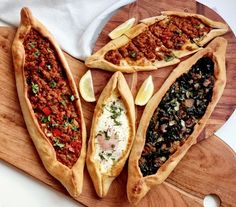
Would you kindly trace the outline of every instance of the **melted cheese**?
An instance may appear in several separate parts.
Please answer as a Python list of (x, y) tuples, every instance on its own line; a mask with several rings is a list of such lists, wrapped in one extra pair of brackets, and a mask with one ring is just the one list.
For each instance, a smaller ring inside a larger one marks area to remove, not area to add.
[(129, 121), (127, 115), (127, 111), (122, 100), (118, 98), (118, 94), (114, 92), (105, 102), (101, 113), (97, 120), (95, 131), (95, 151), (94, 160), (100, 164), (100, 169), (101, 173), (105, 173), (109, 171), (123, 156), (126, 150), (128, 142), (129, 132)]

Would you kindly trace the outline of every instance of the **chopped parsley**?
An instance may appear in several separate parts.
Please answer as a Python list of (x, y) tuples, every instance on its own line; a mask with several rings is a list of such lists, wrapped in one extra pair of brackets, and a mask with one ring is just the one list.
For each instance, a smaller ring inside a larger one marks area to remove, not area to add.
[(29, 45), (31, 48), (35, 48), (35, 47), (37, 43), (35, 42), (30, 42)]
[(35, 53), (34, 51), (34, 57), (37, 58), (40, 56), (40, 51), (38, 49)]
[(52, 80), (52, 81), (49, 82), (49, 84), (50, 88), (54, 88), (58, 85), (57, 84), (56, 82)]
[(53, 138), (53, 146), (56, 147), (60, 148), (60, 149), (64, 148), (65, 144), (61, 143), (60, 143), (59, 139), (55, 138), (54, 140)]
[(60, 101), (60, 105), (61, 104), (64, 106), (66, 106), (66, 102), (67, 101), (64, 100)]
[(130, 57), (135, 58), (137, 57), (137, 53), (134, 51), (130, 51), (129, 53)]
[(101, 160), (106, 160), (106, 159), (103, 154), (104, 153), (100, 153), (98, 154)]
[(36, 94), (39, 92), (39, 88), (38, 84), (36, 84), (32, 82), (32, 91), (35, 95)]
[(110, 157), (112, 156), (112, 153), (107, 153), (107, 156)]
[(117, 119), (120, 115), (121, 117), (121, 111), (122, 113), (123, 109), (115, 104), (115, 103), (114, 101), (110, 107), (111, 110), (109, 111), (113, 114), (109, 117), (111, 117), (112, 120), (113, 118), (114, 123), (116, 126), (120, 126), (121, 125), (121, 121), (120, 123)]
[(165, 61), (168, 62), (172, 61), (175, 57), (175, 55), (173, 54), (168, 54), (170, 55), (165, 55), (164, 58)]
[(42, 123), (46, 123), (50, 121), (51, 119), (51, 117), (49, 116), (42, 116), (41, 119)]
[(73, 125), (71, 129), (73, 130), (71, 131), (78, 131), (78, 127), (74, 125)]
[(73, 102), (75, 99), (74, 95), (71, 95), (70, 98), (71, 101)]
[(64, 128), (67, 128), (69, 126), (69, 122), (66, 121), (63, 125)]
[(48, 127), (51, 128), (58, 127), (60, 125), (56, 123), (49, 123)]

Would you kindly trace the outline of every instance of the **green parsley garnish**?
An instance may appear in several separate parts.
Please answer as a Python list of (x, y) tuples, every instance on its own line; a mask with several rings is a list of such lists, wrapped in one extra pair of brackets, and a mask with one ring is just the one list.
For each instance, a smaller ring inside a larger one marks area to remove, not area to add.
[(65, 100), (63, 100), (59, 102), (64, 106), (66, 106), (66, 104)]
[(130, 57), (135, 58), (136, 58), (137, 54), (135, 51), (130, 51), (129, 53)]
[(112, 153), (107, 153), (108, 158), (109, 157), (112, 156)]
[(71, 95), (70, 98), (71, 101), (73, 102), (75, 99), (74, 95)]
[(62, 93), (61, 96), (62, 99), (66, 100), (66, 94)]
[(175, 57), (175, 55), (173, 54), (169, 54), (171, 55), (165, 55), (164, 58), (165, 61), (168, 62), (172, 61)]
[(120, 126), (121, 124), (121, 122), (120, 122), (115, 119), (114, 118), (114, 122), (116, 126)]
[(49, 84), (50, 88), (55, 88), (57, 84), (55, 81), (50, 81)]
[(104, 153), (99, 153), (99, 158), (100, 156), (101, 160), (106, 160), (106, 159), (103, 154)]
[(29, 45), (31, 48), (35, 48), (35, 47), (37, 43), (35, 42), (30, 42)]
[(74, 125), (73, 127), (72, 125), (72, 131), (78, 131), (78, 127)]
[(56, 123), (49, 123), (48, 127), (51, 128), (58, 127), (60, 125)]
[(40, 55), (40, 51), (38, 49), (35, 53), (34, 51), (34, 55), (37, 59)]
[(113, 114), (110, 116), (112, 118), (116, 126), (120, 126), (121, 124), (121, 122), (117, 121), (117, 119), (120, 115), (121, 117), (121, 111), (122, 113), (123, 109), (115, 105), (115, 103), (114, 101), (110, 107), (111, 108), (110, 112)]
[(53, 138), (53, 146), (55, 147), (59, 147), (60, 149), (64, 148), (65, 144), (61, 143), (60, 143), (59, 139), (55, 138), (54, 140)]
[(41, 123), (46, 123), (50, 121), (51, 120), (50, 116), (42, 116), (41, 121), (43, 122)]
[(32, 81), (32, 91), (35, 95), (36, 94), (39, 92), (39, 88), (38, 84), (34, 84)]

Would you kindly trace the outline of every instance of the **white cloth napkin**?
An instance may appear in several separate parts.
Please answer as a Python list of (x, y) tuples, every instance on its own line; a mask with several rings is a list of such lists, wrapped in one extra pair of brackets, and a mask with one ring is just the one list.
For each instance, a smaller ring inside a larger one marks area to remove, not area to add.
[(63, 0), (33, 0), (35, 1), (27, 0), (0, 0), (0, 25), (5, 25), (18, 26), (20, 19), (20, 11), (22, 7), (26, 6), (30, 8), (36, 18), (40, 20), (48, 29), (53, 35), (64, 50), (71, 55), (79, 59), (83, 60), (90, 55), (94, 44), (98, 35), (106, 22), (115, 10), (136, 0)]
[(236, 129), (235, 125), (236, 121), (236, 109), (227, 121), (220, 129), (215, 132), (215, 136), (216, 135), (224, 141), (236, 152)]

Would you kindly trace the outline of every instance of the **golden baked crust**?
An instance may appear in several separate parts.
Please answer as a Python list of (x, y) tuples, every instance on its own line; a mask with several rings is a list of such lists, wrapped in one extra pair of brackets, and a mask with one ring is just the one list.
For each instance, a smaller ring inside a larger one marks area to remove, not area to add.
[[(133, 97), (131, 92), (122, 73), (118, 71), (113, 75), (104, 89), (100, 96), (96, 106), (94, 112), (91, 129), (87, 155), (86, 162), (88, 170), (93, 182), (96, 191), (99, 197), (104, 197), (107, 193), (112, 182), (120, 173), (122, 170), (129, 155), (133, 142), (135, 134), (135, 113)], [(129, 137), (127, 137), (128, 142), (122, 157), (115, 164), (113, 164), (111, 169), (104, 173), (102, 173), (99, 167), (100, 163), (94, 159), (96, 147), (95, 146), (95, 139), (96, 133), (95, 129), (98, 122), (98, 118), (102, 112), (104, 105), (106, 101), (116, 90), (120, 96), (126, 109), (127, 113), (126, 115), (128, 119), (129, 131)]]
[[(204, 49), (200, 51), (187, 60), (182, 62), (176, 67), (156, 94), (154, 95), (145, 108), (138, 127), (135, 140), (129, 159), (128, 170), (128, 174), (127, 193), (129, 201), (133, 204), (137, 204), (145, 195), (152, 187), (161, 183), (168, 177), (171, 172), (186, 153), (191, 146), (196, 143), (197, 138), (201, 131), (204, 127), (213, 110), (221, 96), (223, 92), (226, 82), (225, 55), (227, 45), (227, 41), (223, 38), (219, 37), (214, 40)], [(142, 173), (139, 167), (139, 160), (141, 156), (145, 142), (146, 132), (151, 118), (155, 110), (166, 93), (170, 87), (176, 80), (179, 77), (186, 72), (203, 56), (207, 56), (212, 57), (215, 67), (214, 66), (215, 83), (213, 89), (213, 93), (211, 102), (210, 102), (204, 115), (196, 125), (195, 124), (194, 130), (182, 146), (178, 148), (176, 152), (172, 155), (169, 158), (158, 170), (156, 174), (151, 175), (143, 177)]]
[[(56, 41), (45, 27), (36, 19), (32, 15), (28, 8), (23, 8), (21, 11), (21, 22), (20, 26), (19, 26), (12, 45), (12, 53), (14, 66), (15, 70), (15, 74), (17, 90), (21, 108), (28, 131), (32, 139), (40, 157), (44, 165), (48, 172), (62, 183), (68, 191), (71, 196), (76, 197), (81, 193), (83, 184), (83, 172), (85, 160), (86, 152), (86, 131), (85, 124), (82, 112), (82, 108), (80, 102), (78, 93), (69, 67), (63, 54)], [(47, 38), (54, 47), (60, 61), (66, 73), (70, 88), (75, 95), (77, 112), (80, 116), (81, 122), (81, 130), (82, 144), (81, 153), (78, 159), (71, 169), (70, 168), (58, 161), (56, 157), (56, 153), (52, 145), (48, 139), (42, 131), (36, 118), (30, 102), (27, 95), (27, 85), (25, 76), (24, 72), (25, 54), (23, 43), (26, 36), (32, 28), (39, 32), (43, 37)]]
[[(203, 46), (214, 38), (223, 34), (228, 31), (228, 26), (224, 23), (213, 21), (209, 19), (202, 15), (187, 13), (183, 12), (169, 11), (163, 11), (160, 16), (151, 17), (141, 20), (139, 24), (133, 27), (127, 31), (120, 37), (116, 39), (112, 40), (102, 48), (92, 55), (86, 59), (85, 63), (87, 67), (93, 68), (97, 68), (106, 70), (111, 71), (119, 71), (128, 73), (132, 73), (136, 71), (143, 71), (154, 70), (163, 67), (179, 63), (181, 58), (196, 52), (201, 49)], [(193, 42), (189, 40), (180, 50), (171, 50), (176, 57), (171, 60), (165, 61), (166, 60), (156, 61), (151, 61), (144, 57), (141, 61), (133, 61), (132, 63), (128, 63), (124, 57), (119, 65), (114, 64), (108, 61), (104, 57), (108, 51), (117, 49), (122, 46), (128, 43), (129, 41), (137, 36), (148, 28), (148, 26), (160, 21), (168, 21), (169, 16), (190, 17), (194, 17), (202, 21), (203, 23), (212, 28), (212, 30), (202, 38), (195, 38)], [(187, 48), (191, 48), (190, 50)]]

